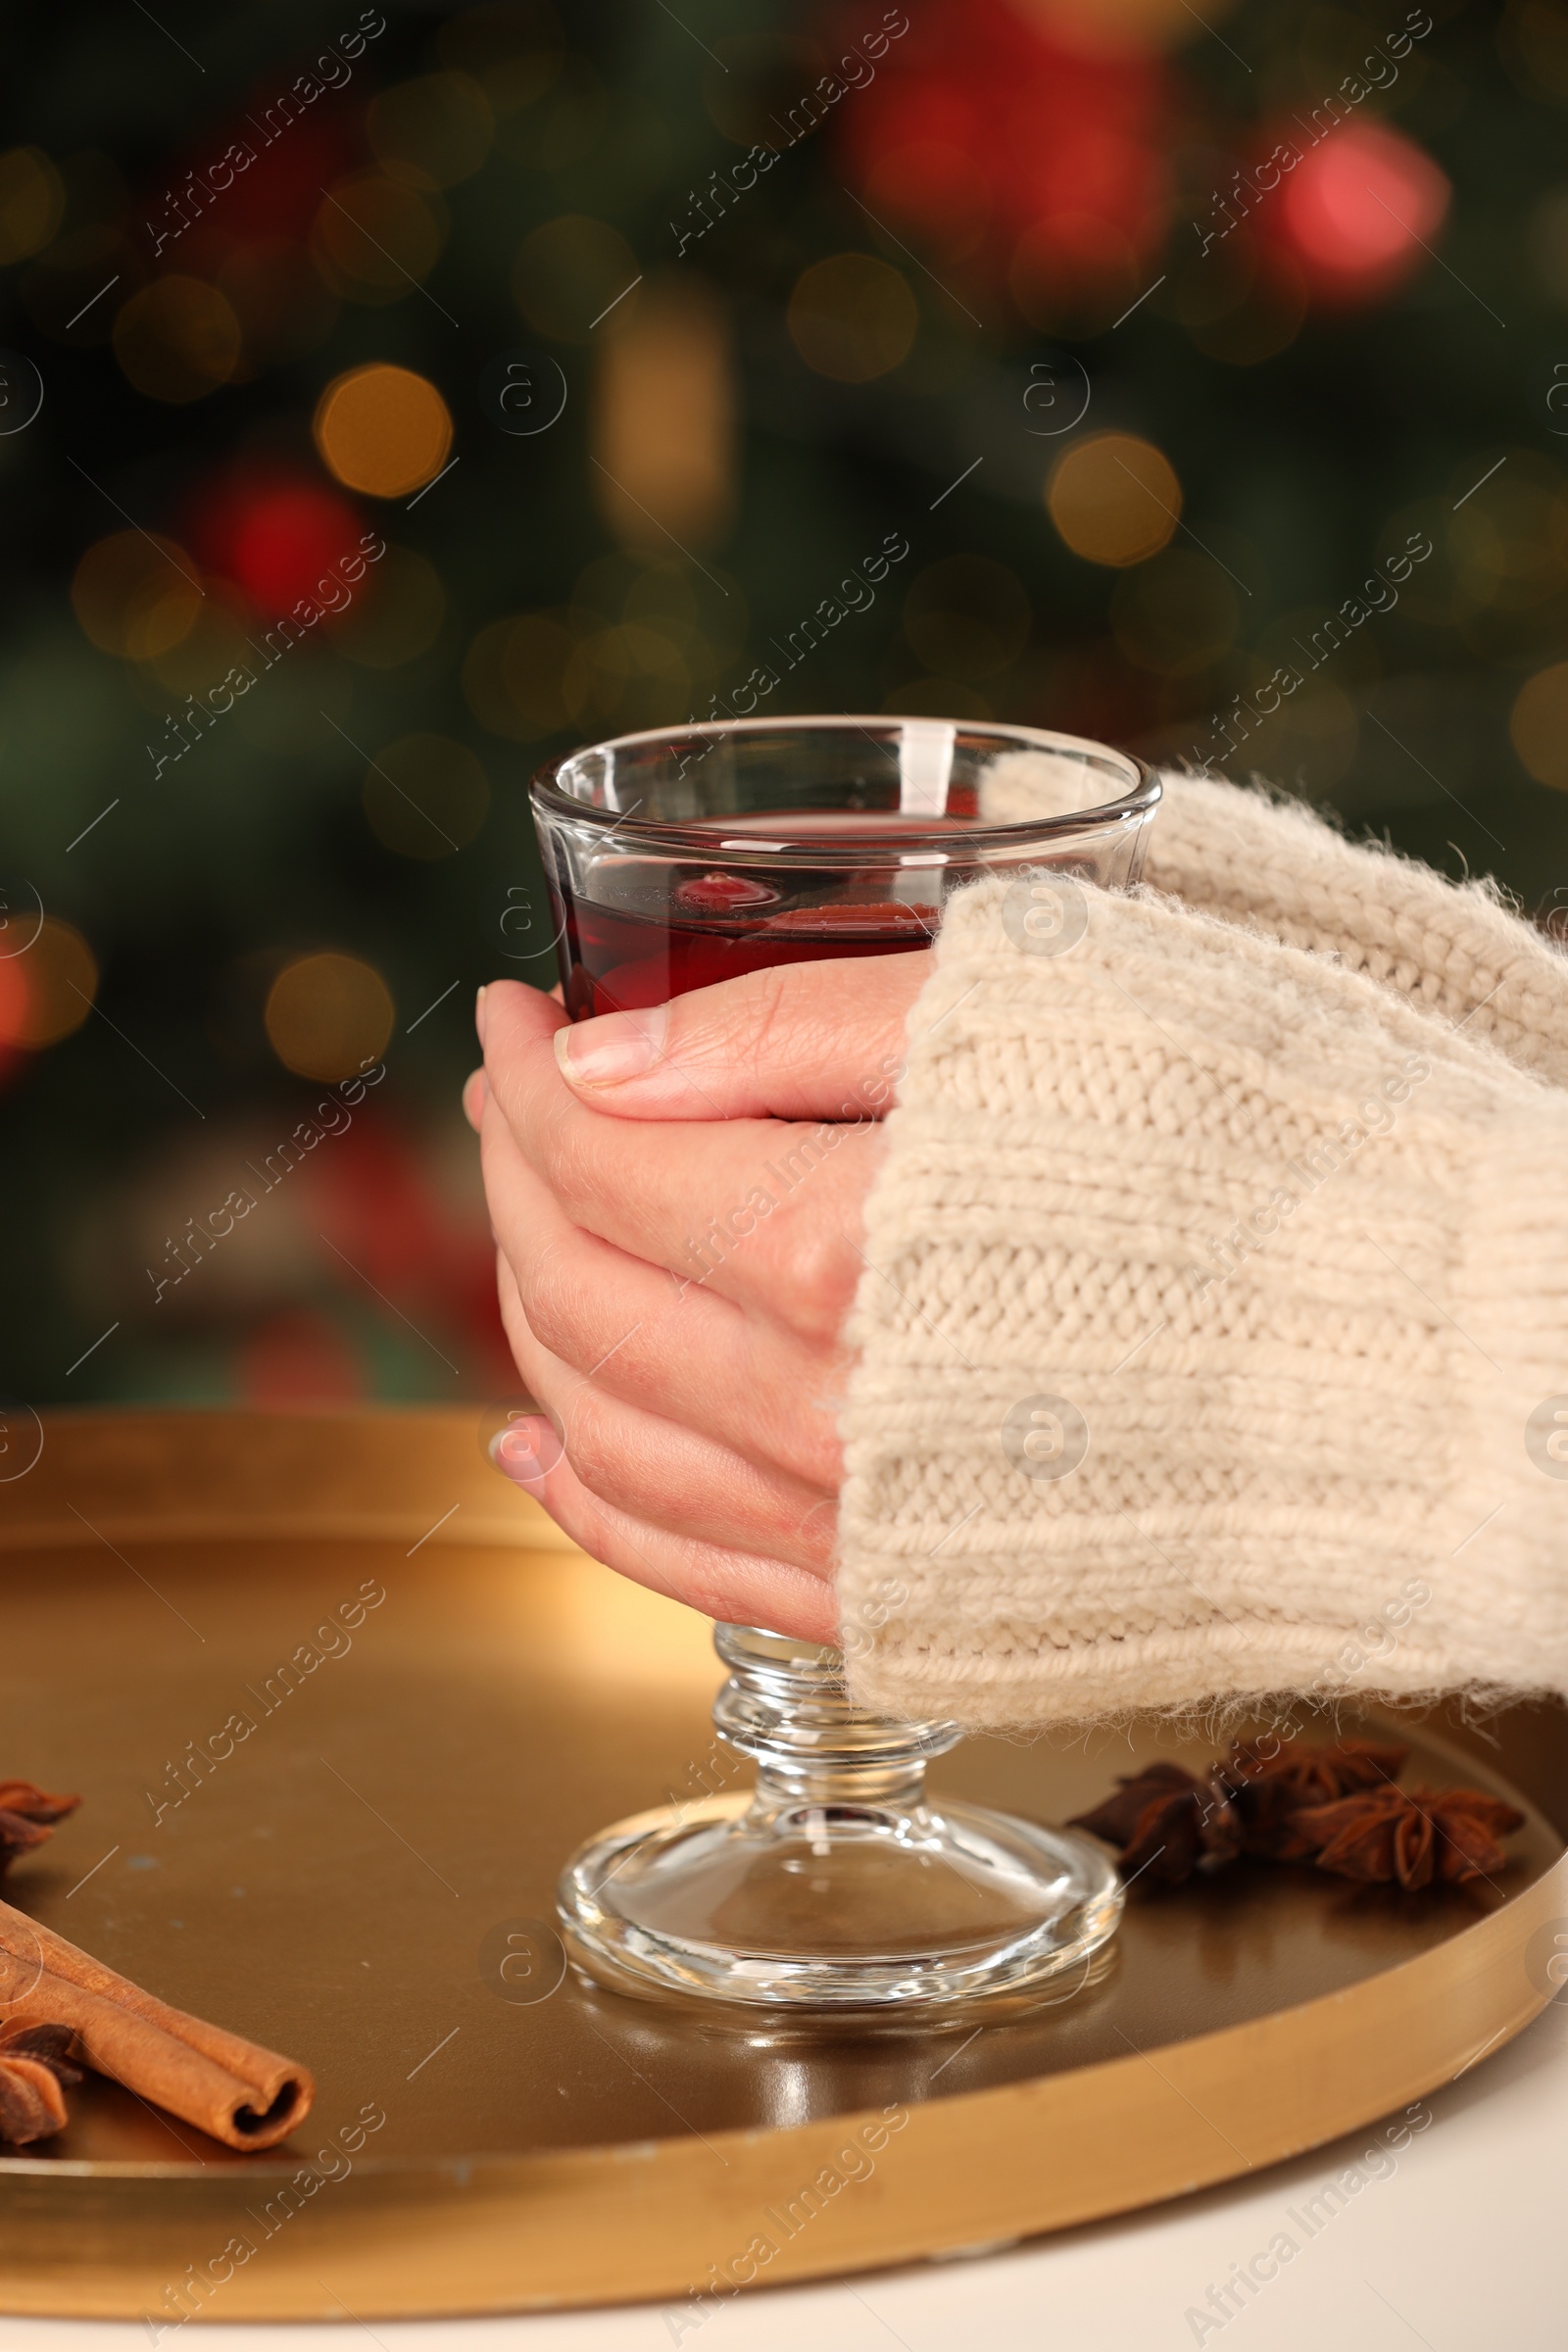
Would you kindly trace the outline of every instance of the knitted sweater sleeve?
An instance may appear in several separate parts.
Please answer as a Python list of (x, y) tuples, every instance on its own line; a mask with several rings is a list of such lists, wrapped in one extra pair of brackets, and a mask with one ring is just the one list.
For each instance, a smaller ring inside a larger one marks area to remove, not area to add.
[[(1494, 1044), (1522, 1066), (1568, 1086), (1568, 956), (1513, 912), (1490, 882), (1455, 885), (1432, 870), (1382, 848), (1351, 844), (1298, 799), (1210, 777), (1165, 772), (1162, 803), (1150, 833), (1144, 879), (1194, 907), (1339, 959)], [(984, 786), (986, 815), (996, 822), (1076, 807), (1082, 796), (1082, 767), (1042, 753), (1014, 753), (995, 762)]]
[(848, 1335), (858, 1351), (845, 1405), (839, 1592), (852, 1690), (863, 1704), (981, 1725), (1044, 1724), (1284, 1694), (1568, 1691), (1568, 1098), (1353, 970), (1145, 894), (1115, 898), (1088, 888), (1041, 953), (998, 881), (956, 897), (911, 1023), (907, 1072), (867, 1213), (866, 1266)]

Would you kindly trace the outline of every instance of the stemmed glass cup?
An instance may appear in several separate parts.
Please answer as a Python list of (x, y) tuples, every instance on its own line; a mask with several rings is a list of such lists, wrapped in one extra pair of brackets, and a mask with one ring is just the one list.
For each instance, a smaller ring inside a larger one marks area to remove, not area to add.
[[(1074, 878), (1113, 888), (1136, 880), (1158, 782), (1132, 757), (1081, 739), (1029, 729), (912, 718), (828, 716), (732, 722), (639, 734), (582, 749), (540, 771), (532, 801), (555, 914), (564, 1004), (574, 1018), (661, 1004), (679, 993), (781, 962), (906, 953), (931, 944), (950, 892), (984, 877), (1004, 877), (1019, 941), (1050, 947), (1072, 906)], [(1081, 1835), (925, 1794), (925, 1765), (962, 1737), (950, 1722), (888, 1720), (849, 1703), (843, 1652), (757, 1627), (719, 1625), (714, 1640), (727, 1675), (713, 1709), (718, 1734), (757, 1765), (756, 1790), (640, 1814), (594, 1837), (565, 1866), (557, 1896), (566, 1943), (578, 1966), (619, 1991), (736, 2004), (741, 2010), (887, 2020), (956, 2009), (982, 1997), (1023, 1993), (1087, 1961), (1116, 1931), (1122, 1889), (1104, 1849)]]

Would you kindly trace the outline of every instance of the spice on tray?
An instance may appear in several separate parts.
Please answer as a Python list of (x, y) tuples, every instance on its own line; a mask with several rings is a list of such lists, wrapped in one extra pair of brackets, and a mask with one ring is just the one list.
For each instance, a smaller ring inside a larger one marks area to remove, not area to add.
[(53, 1825), (75, 1809), (81, 1800), (75, 1795), (52, 1796), (24, 1780), (0, 1781), (0, 1879), (16, 1857), (49, 1840)]
[(21, 2145), (45, 2137), (63, 2129), (68, 2119), (62, 2086), (80, 2082), (80, 2070), (69, 2063), (68, 2054), (73, 2036), (69, 2026), (44, 2025), (0, 2029), (0, 2141)]
[(1116, 1792), (1073, 1823), (1120, 1849), (1121, 1870), (1128, 1881), (1144, 1876), (1171, 1885), (1184, 1883), (1198, 1868), (1209, 1874), (1243, 1854), (1277, 1861), (1311, 1861), (1320, 1869), (1371, 1883), (1396, 1883), (1411, 1890), (1438, 1880), (1463, 1884), (1488, 1876), (1506, 1862), (1499, 1838), (1524, 1825), (1524, 1814), (1480, 1790), (1404, 1790), (1395, 1784), (1408, 1750), (1353, 1740), (1315, 1748), (1273, 1741), (1237, 1742), (1200, 1777), (1169, 1761), (1121, 1778)]
[(1300, 1833), (1316, 1841), (1317, 1866), (1371, 1883), (1396, 1883), (1410, 1891), (1439, 1881), (1465, 1884), (1490, 1876), (1507, 1862), (1499, 1838), (1522, 1827), (1526, 1816), (1513, 1806), (1475, 1789), (1388, 1788), (1351, 1795), (1336, 1803), (1305, 1810), (1296, 1817)]
[(307, 2070), (273, 2052), (170, 2006), (8, 1904), (0, 1903), (0, 2011), (14, 2027), (64, 2027), (71, 2036), (71, 2056), (238, 2150), (260, 2150), (273, 2145), (304, 2120), (314, 2100), (314, 2082)]

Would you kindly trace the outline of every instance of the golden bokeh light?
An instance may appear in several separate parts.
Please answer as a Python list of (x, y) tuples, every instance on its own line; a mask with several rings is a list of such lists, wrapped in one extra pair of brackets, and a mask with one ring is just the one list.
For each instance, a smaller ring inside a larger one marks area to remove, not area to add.
[(496, 621), (480, 631), (469, 650), (463, 670), (463, 689), (475, 716), (488, 731), (518, 742), (534, 742), (566, 726), (573, 715), (564, 697), (564, 676), (575, 650), (575, 638), (558, 616), (545, 612), (530, 612)]
[(905, 635), (923, 665), (947, 678), (971, 682), (997, 674), (1015, 661), (1027, 642), (1033, 616), (1022, 583), (1008, 567), (982, 554), (961, 554), (940, 560), (915, 576), (906, 597), (902, 617)]
[(10, 265), (36, 254), (54, 238), (64, 214), (65, 196), (60, 176), (46, 154), (36, 147), (19, 147), (0, 155), (0, 265)]
[(328, 192), (316, 216), (310, 238), (312, 256), (325, 282), (335, 293), (366, 305), (385, 305), (402, 299), (426, 277), (446, 243), (447, 216), (438, 196), (384, 172), (367, 171), (340, 181)]
[(420, 188), (447, 188), (471, 176), (485, 163), (494, 135), (494, 118), (483, 87), (466, 73), (449, 72), (428, 74), (382, 91), (371, 103), (366, 120), (369, 142), (387, 174)]
[(330, 471), (349, 488), (385, 499), (403, 497), (434, 478), (446, 464), (453, 440), (453, 420), (441, 394), (427, 378), (394, 364), (372, 363), (341, 374), (321, 393), (312, 424), (317, 446)]
[(115, 320), (113, 342), (119, 365), (132, 385), (147, 396), (169, 404), (184, 405), (204, 397), (233, 377), (242, 356), (243, 334), (232, 307), (217, 287), (194, 277), (175, 274), (158, 278), (123, 304)]
[(382, 844), (398, 855), (426, 862), (454, 855), (478, 834), (489, 808), (489, 783), (479, 760), (467, 747), (449, 737), (423, 731), (407, 736), (379, 750), (367, 771), (362, 796), (367, 819)]
[(436, 644), (446, 616), (447, 597), (439, 575), (427, 560), (416, 550), (390, 545), (345, 612), (325, 615), (322, 629), (336, 651), (363, 667), (389, 670), (416, 659)]
[(395, 1016), (393, 1000), (380, 974), (369, 964), (340, 953), (324, 952), (300, 957), (287, 965), (274, 981), (267, 999), (264, 1021), (272, 1050), (284, 1066), (299, 1075), (326, 1082), (341, 1080), (380, 1057), (390, 1037)]
[(686, 715), (690, 707), (691, 676), (679, 647), (662, 631), (634, 621), (597, 630), (577, 642), (564, 673), (561, 692), (570, 715), (592, 732), (631, 732), (673, 722)]
[(789, 331), (802, 358), (817, 372), (842, 382), (862, 383), (887, 374), (906, 357), (914, 341), (919, 319), (915, 299), (900, 270), (873, 256), (848, 251), (811, 265), (799, 276), (787, 312)]
[(1516, 612), (1540, 606), (1568, 587), (1568, 485), (1550, 461), (1517, 448), (1507, 453), (1507, 466), (1461, 504), (1447, 527), (1448, 551), (1460, 585), (1475, 605)]
[(1510, 738), (1522, 763), (1536, 781), (1568, 791), (1568, 662), (1559, 662), (1539, 671), (1524, 684), (1514, 702), (1510, 719)]
[(519, 310), (530, 324), (554, 341), (582, 342), (612, 305), (622, 312), (638, 298), (630, 290), (639, 274), (637, 263), (625, 238), (607, 222), (585, 215), (565, 215), (540, 225), (522, 242), (513, 269), (513, 291)]
[(172, 540), (135, 531), (114, 533), (88, 548), (77, 565), (71, 591), (75, 617), (91, 642), (101, 650), (127, 660), (150, 662), (168, 653), (188, 636), (202, 609), (203, 598), (196, 565), (185, 550)]
[(1047, 487), (1047, 508), (1062, 539), (1076, 555), (1116, 569), (1144, 562), (1166, 546), (1178, 526), (1182, 506), (1181, 484), (1167, 459), (1152, 443), (1132, 434), (1109, 431), (1090, 435), (1071, 446), (1055, 463)]
[(732, 510), (735, 433), (728, 338), (722, 307), (698, 279), (647, 286), (634, 313), (606, 336), (595, 383), (590, 445), (599, 461), (593, 483), (596, 501), (621, 544), (654, 552), (667, 549), (669, 542), (709, 541), (720, 535)]
[[(83, 936), (69, 922), (46, 916), (30, 946), (7, 961), (7, 980), (14, 984), (0, 994), (0, 1043), (36, 1050), (55, 1044), (76, 1030), (86, 1018), (95, 1001), (99, 975), (95, 958)], [(17, 917), (19, 931), (26, 917)]]
[(145, 670), (168, 694), (180, 699), (190, 694), (213, 710), (207, 698), (213, 690), (228, 687), (232, 670), (256, 673), (262, 665), (247, 634), (248, 612), (238, 593), (215, 582), (188, 632), (173, 645), (144, 658)]

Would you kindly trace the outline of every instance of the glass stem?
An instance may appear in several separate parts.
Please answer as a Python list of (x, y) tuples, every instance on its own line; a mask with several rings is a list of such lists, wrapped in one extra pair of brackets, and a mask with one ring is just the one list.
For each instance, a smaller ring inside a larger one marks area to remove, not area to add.
[(906, 1816), (923, 1808), (926, 1762), (959, 1742), (961, 1730), (947, 1721), (902, 1722), (855, 1706), (846, 1695), (841, 1652), (755, 1627), (716, 1626), (715, 1648), (730, 1672), (714, 1702), (713, 1719), (720, 1737), (759, 1766), (754, 1807), (774, 1810), (872, 1811)]

